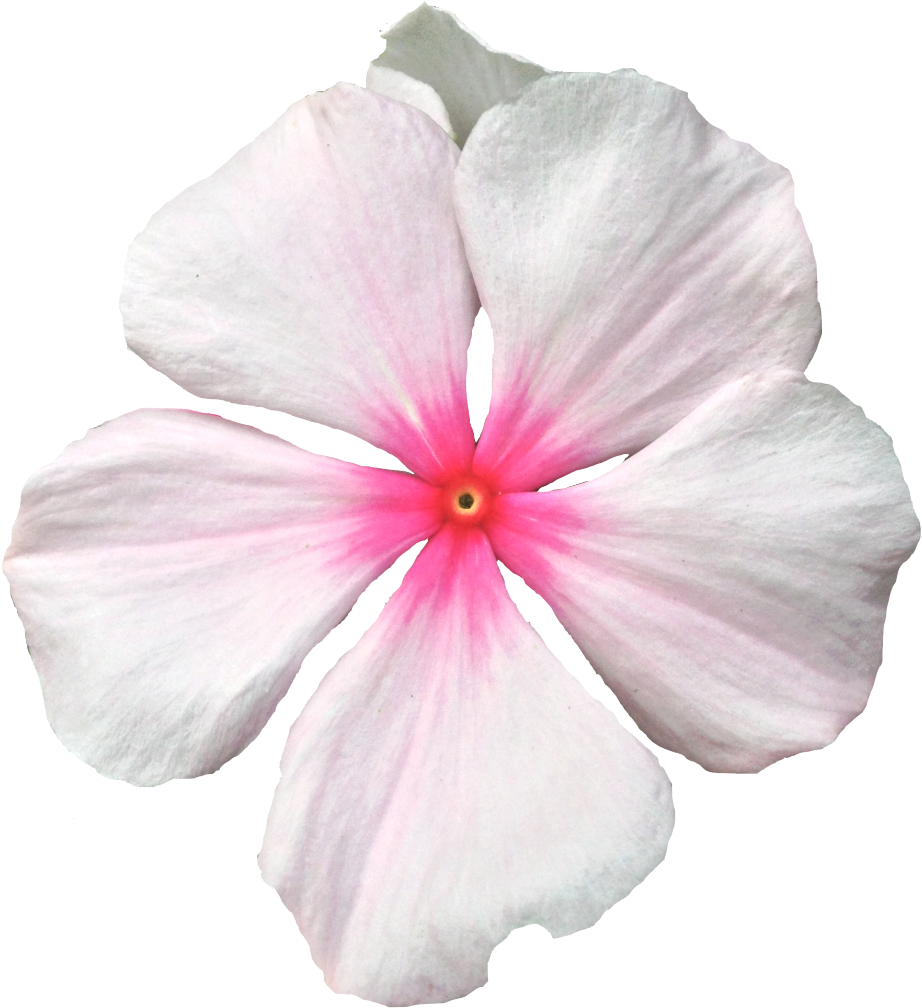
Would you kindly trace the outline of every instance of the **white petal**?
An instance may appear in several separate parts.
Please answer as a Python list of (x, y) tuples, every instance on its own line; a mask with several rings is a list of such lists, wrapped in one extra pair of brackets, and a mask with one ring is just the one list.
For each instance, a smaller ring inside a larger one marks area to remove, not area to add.
[(556, 74), (540, 80), (511, 101), (491, 109), (479, 123), (458, 165), (456, 192), (468, 255), (495, 338), (493, 400), (478, 450), (478, 471), (500, 473), (504, 490), (532, 490), (564, 474), (640, 448), (668, 429), (721, 385), (751, 371), (780, 366), (803, 369), (812, 354), (820, 331), (814, 260), (793, 196), (789, 172), (705, 122), (682, 92), (628, 70), (610, 74)]
[(218, 417), (177, 410), (143, 410), (99, 426), (28, 481), (5, 568), (43, 687), (49, 719), (64, 745), (104, 774), (145, 785), (212, 772), (252, 741), (286, 691), (307, 652), (345, 616), (362, 590), (406, 548), (430, 534), (438, 523), (429, 507), (435, 492), (410, 474), (371, 469), (312, 455), (274, 437)]
[(444, 104), (459, 144), (463, 146), (476, 122), (484, 111), (515, 94), (525, 85), (547, 74), (543, 68), (523, 58), (494, 50), (468, 29), (451, 12), (423, 4), (382, 34), (388, 43), (385, 50), (370, 67), (390, 68), (431, 86)]
[(366, 77), (366, 87), (376, 92), (411, 105), (426, 113), (454, 139), (454, 133), (443, 101), (432, 87), (399, 71), (373, 63), (369, 65)]
[(502, 517), (489, 531), (499, 557), (548, 600), (595, 667), (651, 739), (714, 770), (753, 772), (782, 757), (827, 745), (863, 709), (881, 659), (881, 639), (887, 600), (899, 566), (914, 549), (919, 528), (888, 436), (840, 393), (788, 371), (748, 377), (725, 387), (664, 436), (600, 479), (564, 490), (504, 497), (493, 511)]
[(417, 110), (362, 88), (342, 84), (294, 104), (282, 118), (211, 177), (187, 190), (158, 212), (130, 250), (122, 305), (129, 345), (152, 365), (195, 394), (277, 409), (349, 431), (389, 451), (421, 475), (466, 464), (473, 449), (465, 395), (466, 350), (478, 304), (467, 267), (451, 201), (451, 180), (458, 151), (446, 134)]
[(292, 730), (260, 860), (264, 874), (293, 912), (332, 989), (391, 1005), (439, 1002), (463, 996), (486, 981), (489, 952), (514, 928), (538, 922), (557, 937), (592, 925), (607, 908), (627, 894), (662, 859), (673, 820), (668, 781), (654, 757), (566, 672), (511, 603), (482, 530), (447, 527), (427, 545), (379, 620), (323, 681)]

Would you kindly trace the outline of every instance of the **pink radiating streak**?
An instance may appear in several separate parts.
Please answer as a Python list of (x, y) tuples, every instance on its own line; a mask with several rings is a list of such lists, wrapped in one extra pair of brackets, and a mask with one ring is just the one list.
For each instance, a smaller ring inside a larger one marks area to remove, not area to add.
[(439, 486), (444, 480), (446, 473), (462, 473), (470, 471), (475, 445), (463, 387), (451, 388), (446, 394), (423, 404), (414, 404), (409, 411), (395, 409), (391, 406), (378, 408), (369, 405), (382, 443), (421, 478)]
[(566, 552), (569, 548), (569, 533), (585, 528), (586, 522), (579, 509), (564, 494), (551, 493), (511, 493), (498, 496), (493, 503), (485, 528), (497, 557), (513, 570), (528, 579), (532, 577), (544, 584), (553, 584), (555, 577), (555, 566), (546, 557)]
[(502, 494), (535, 490), (561, 476), (587, 465), (585, 439), (578, 436), (567, 438), (559, 433), (559, 410), (539, 407), (530, 398), (526, 388), (500, 401), (493, 401), (474, 455), (473, 472), (492, 482)]

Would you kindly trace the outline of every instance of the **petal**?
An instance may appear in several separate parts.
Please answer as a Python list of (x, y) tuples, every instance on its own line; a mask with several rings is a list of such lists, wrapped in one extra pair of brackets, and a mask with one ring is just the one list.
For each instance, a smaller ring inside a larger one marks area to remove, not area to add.
[(463, 996), (486, 981), (489, 952), (514, 928), (538, 922), (558, 937), (592, 925), (609, 906), (626, 895), (662, 859), (673, 819), (668, 780), (653, 756), (566, 672), (512, 605), (482, 530), (446, 527), (426, 547), (377, 623), (327, 676), (291, 731), (261, 859), (263, 874), (293, 913), (332, 989), (391, 1005), (439, 1002)]
[(212, 772), (253, 740), (283, 696), (308, 651), (343, 619), (362, 590), (406, 548), (430, 534), (438, 521), (431, 507), (436, 491), (409, 474), (366, 468), (312, 455), (277, 438), (218, 417), (177, 410), (141, 410), (97, 427), (28, 481), (5, 568), (43, 687), (49, 719), (64, 745), (103, 774), (146, 785)]
[(490, 534), (499, 558), (545, 597), (598, 671), (651, 739), (716, 771), (754, 772), (785, 756), (825, 746), (863, 709), (881, 658), (881, 636), (887, 600), (898, 569), (918, 540), (918, 525), (888, 436), (840, 393), (789, 371), (750, 376), (724, 387), (671, 431), (600, 479), (560, 491), (499, 497)]
[(442, 100), (432, 87), (399, 71), (373, 63), (369, 65), (366, 77), (366, 87), (376, 92), (411, 105), (425, 112), (454, 139), (454, 134), (447, 111)]
[(682, 92), (626, 69), (613, 74), (559, 74), (547, 77), (483, 117), (463, 154), (457, 172), (456, 198), (469, 258), (495, 337), (493, 400), (477, 453), (477, 471), (496, 478), (504, 490), (532, 490), (570, 472), (643, 447), (685, 416), (719, 386), (748, 372), (779, 366), (802, 369), (812, 355), (819, 332), (814, 260), (792, 194), (789, 172), (706, 123)]
[[(471, 32), (450, 12), (423, 4), (381, 35), (387, 42), (386, 49), (370, 66), (396, 70), (430, 86), (442, 98), (459, 145), (463, 146), (476, 122), (484, 111), (515, 94), (525, 85), (547, 74), (543, 68), (520, 57), (496, 51)], [(408, 100), (386, 89), (383, 93)]]
[(473, 447), (465, 395), (466, 350), (478, 305), (454, 217), (450, 189), (458, 149), (439, 127), (417, 110), (353, 85), (341, 84), (294, 104), (282, 118), (211, 177), (187, 190), (157, 213), (129, 251), (122, 305), (129, 345), (149, 363), (197, 395), (268, 407), (346, 430), (390, 451), (421, 475), (467, 464)]

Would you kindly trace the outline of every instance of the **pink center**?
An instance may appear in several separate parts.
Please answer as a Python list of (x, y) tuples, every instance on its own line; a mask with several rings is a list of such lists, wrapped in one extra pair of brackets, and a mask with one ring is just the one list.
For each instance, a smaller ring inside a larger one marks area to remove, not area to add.
[(462, 476), (449, 478), (443, 485), (441, 496), (441, 506), (446, 520), (458, 525), (465, 526), (479, 525), (489, 514), (494, 494), (492, 488), (481, 478), (467, 473)]

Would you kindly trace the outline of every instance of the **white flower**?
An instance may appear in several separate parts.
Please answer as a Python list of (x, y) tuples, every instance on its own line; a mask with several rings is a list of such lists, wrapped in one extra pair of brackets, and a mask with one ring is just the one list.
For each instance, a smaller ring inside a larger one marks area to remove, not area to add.
[[(648, 734), (714, 769), (755, 770), (781, 756), (826, 744), (862, 706), (875, 671), (885, 596), (918, 531), (886, 438), (839, 394), (799, 377), (818, 335), (811, 258), (783, 171), (708, 126), (674, 89), (628, 73), (543, 76), (482, 119), (461, 161), (454, 193), (469, 261), (497, 335), (496, 399), (475, 458), (463, 408), (463, 352), (476, 306), (448, 196), (454, 159), (450, 142), (419, 114), (347, 85), (304, 101), (215, 176), (179, 197), (155, 218), (130, 258), (125, 310), (132, 347), (194, 392), (283, 409), (357, 433), (397, 454), (425, 479), (353, 470), (211, 417), (150, 411), (103, 426), (32, 480), (9, 566), (57, 732), (102, 771), (144, 783), (210, 771), (242, 748), (262, 726), (308, 649), (346, 612), (360, 589), (412, 541), (439, 531), (379, 623), (326, 680), (294, 730), (262, 860), (337, 988), (399, 1005), (459, 996), (483, 980), (488, 951), (510, 928), (536, 919), (558, 934), (588, 925), (660, 859), (670, 820), (664, 778), (649, 756), (568, 681), (504, 596), (489, 547), (542, 592)], [(529, 493), (560, 474), (623, 452), (637, 455), (608, 478), (555, 494)], [(445, 92), (450, 128), (463, 141), (468, 127)], [(391, 66), (375, 86), (406, 88)]]

